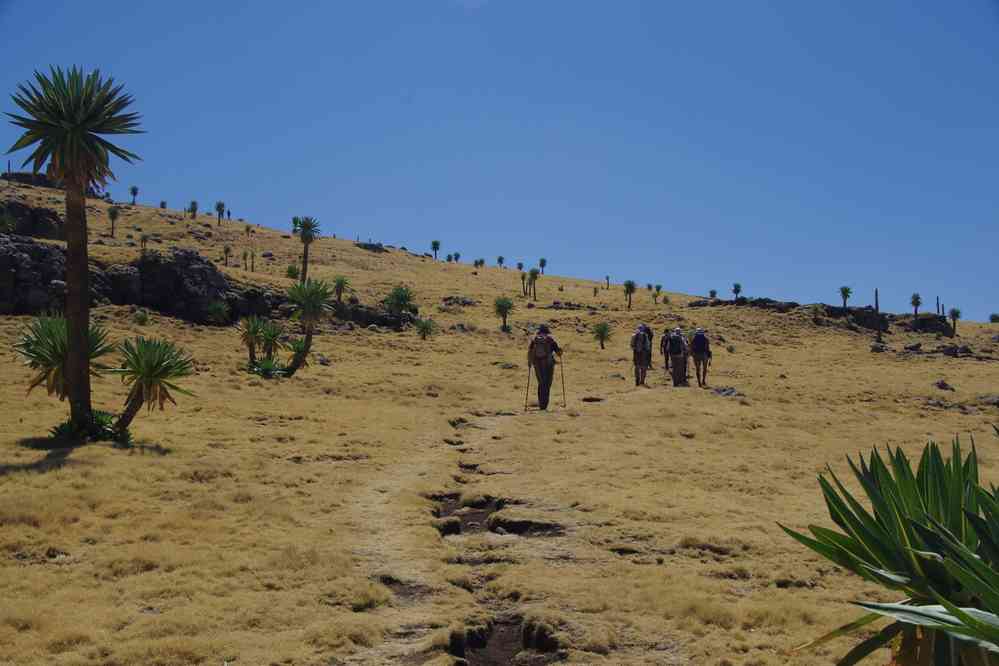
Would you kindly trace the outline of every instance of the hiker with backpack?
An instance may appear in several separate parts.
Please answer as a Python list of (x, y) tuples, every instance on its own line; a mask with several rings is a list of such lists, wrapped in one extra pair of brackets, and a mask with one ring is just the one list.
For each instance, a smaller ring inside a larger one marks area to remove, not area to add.
[(672, 381), (674, 386), (680, 386), (687, 385), (688, 346), (680, 328), (676, 327), (664, 341), (664, 345), (667, 359), (667, 369), (671, 370)]
[(633, 353), (633, 361), (635, 369), (635, 386), (646, 385), (646, 380), (647, 372), (652, 363), (652, 332), (646, 325), (642, 324), (637, 327), (630, 342)]
[(703, 328), (697, 328), (690, 342), (690, 348), (694, 363), (698, 386), (703, 387), (707, 386), (707, 372), (710, 360), (712, 355), (708, 338)]
[(536, 335), (530, 342), (528, 352), (528, 364), (529, 368), (533, 367), (538, 383), (538, 406), (540, 410), (546, 410), (549, 403), (550, 391), (553, 381), (556, 361), (555, 356), (561, 357), (563, 352), (552, 336), (547, 325), (541, 325)]

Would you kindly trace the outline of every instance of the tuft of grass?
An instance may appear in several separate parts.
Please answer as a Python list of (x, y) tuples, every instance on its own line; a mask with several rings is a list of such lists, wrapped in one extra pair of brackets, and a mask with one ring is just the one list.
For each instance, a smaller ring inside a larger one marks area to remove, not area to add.
[(206, 317), (209, 322), (218, 325), (224, 325), (230, 322), (230, 309), (227, 303), (221, 300), (216, 300), (208, 304), (205, 311)]

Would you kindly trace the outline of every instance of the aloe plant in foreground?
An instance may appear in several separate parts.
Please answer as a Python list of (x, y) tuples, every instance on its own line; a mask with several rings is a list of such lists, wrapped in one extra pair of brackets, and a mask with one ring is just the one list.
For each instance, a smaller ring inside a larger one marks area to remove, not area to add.
[(123, 412), (116, 421), (115, 430), (120, 437), (128, 432), (128, 427), (144, 404), (150, 412), (157, 404), (162, 411), (167, 401), (176, 404), (172, 392), (190, 396), (194, 394), (176, 385), (175, 381), (193, 374), (193, 361), (188, 354), (166, 340), (138, 337), (134, 341), (126, 340), (122, 345), (123, 367), (109, 371), (121, 376), (122, 383), (130, 387)]
[[(939, 543), (923, 525), (938, 524), (969, 551), (978, 554), (981, 541), (973, 525), (981, 504), (977, 455), (974, 448), (964, 457), (959, 441), (953, 441), (951, 458), (945, 461), (937, 444), (927, 444), (915, 472), (902, 449), (887, 450), (887, 462), (876, 449), (866, 462), (861, 456), (858, 464), (847, 458), (853, 473), (867, 497), (871, 510), (866, 509), (843, 485), (830, 469), (819, 481), (830, 516), (841, 532), (811, 524), (808, 536), (780, 525), (787, 534), (817, 553), (861, 577), (904, 595), (900, 603), (909, 608), (938, 605), (942, 596), (958, 606), (974, 606), (975, 600), (954, 570), (935, 558), (923, 556)], [(946, 656), (952, 652), (957, 660), (961, 651), (953, 649), (953, 642), (942, 628), (923, 627), (897, 620), (876, 635), (860, 643), (838, 663), (852, 664), (884, 647), (893, 647), (897, 666), (924, 664), (951, 665), (989, 663), (948, 660)], [(798, 649), (813, 647), (862, 628), (885, 616), (869, 607), (869, 613)]]
[[(59, 316), (40, 316), (31, 322), (14, 345), (14, 350), (25, 359), (26, 364), (36, 373), (29, 383), (28, 393), (38, 386), (44, 385), (49, 396), (55, 395), (61, 401), (66, 399), (70, 391), (66, 369), (66, 365), (69, 352), (69, 332), (66, 318)], [(115, 345), (108, 341), (108, 331), (98, 324), (90, 323), (88, 329), (88, 343), (87, 352), (89, 372), (90, 376), (98, 376), (101, 370), (105, 370), (106, 366), (96, 363), (97, 359), (114, 351)]]

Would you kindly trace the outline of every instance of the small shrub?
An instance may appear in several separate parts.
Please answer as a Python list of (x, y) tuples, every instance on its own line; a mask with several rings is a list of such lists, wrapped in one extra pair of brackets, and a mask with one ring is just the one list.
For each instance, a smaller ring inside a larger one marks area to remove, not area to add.
[(713, 299), (717, 298), (718, 293), (716, 289), (712, 289), (710, 290), (709, 291), (709, 298)]
[(592, 333), (593, 331), (593, 337), (600, 345), (600, 349), (605, 349), (605, 343), (610, 340), (613, 334), (612, 328), (608, 322), (599, 322), (593, 326)]
[(421, 339), (425, 340), (437, 332), (437, 324), (430, 318), (417, 320), (415, 324), (415, 328)]
[(999, 323), (999, 313), (991, 313), (989, 319), (990, 323)]
[(146, 326), (149, 322), (149, 316), (147, 311), (143, 308), (139, 308), (132, 314), (132, 319), (134, 323), (140, 326)]
[(388, 310), (396, 314), (401, 314), (406, 311), (415, 314), (416, 307), (413, 302), (414, 298), (414, 292), (408, 287), (400, 285), (392, 289), (388, 296), (384, 299), (383, 303)]
[(728, 353), (733, 354), (737, 351), (734, 345), (728, 345), (726, 349)]
[(300, 270), (298, 266), (294, 264), (289, 264), (286, 269), (286, 277), (296, 280), (298, 279), (300, 274)]
[[(65, 442), (102, 441), (111, 441), (115, 440), (114, 426), (116, 418), (112, 413), (95, 409), (92, 413), (93, 417), (93, 426), (89, 432), (84, 432), (74, 427), (73, 421), (66, 421), (50, 429), (50, 435), (52, 439)], [(131, 440), (126, 431), (126, 442)]]
[(216, 300), (208, 304), (206, 308), (206, 317), (209, 322), (219, 325), (223, 325), (229, 322), (230, 309), (227, 303), (221, 300)]
[(162, 209), (166, 209), (167, 207), (167, 203), (165, 200), (161, 200), (159, 204), (159, 208)]
[(275, 360), (271, 358), (264, 358), (259, 360), (252, 366), (251, 371), (260, 376), (268, 379), (283, 376), (284, 371), (280, 364)]
[(513, 300), (507, 297), (496, 297), (494, 304), (494, 312), (502, 321), (501, 330), (505, 332), (509, 332), (508, 319), (509, 314), (514, 310), (515, 306)]

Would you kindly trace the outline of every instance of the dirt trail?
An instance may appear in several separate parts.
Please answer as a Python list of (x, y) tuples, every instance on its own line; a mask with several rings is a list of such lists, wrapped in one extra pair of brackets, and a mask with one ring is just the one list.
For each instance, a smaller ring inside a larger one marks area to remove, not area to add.
[[(500, 467), (491, 451), (514, 429), (533, 419), (547, 419), (543, 426), (555, 430), (579, 415), (570, 398), (569, 408), (556, 407), (544, 414), (533, 406), (526, 412), (474, 412), (452, 420), (441, 432), (422, 441), (422, 450), (435, 452), (433, 457), (409, 458), (384, 468), (381, 478), (358, 495), (352, 505), (356, 521), (379, 526), (359, 543), (355, 553), (390, 572), (394, 581), (417, 593), (399, 596), (384, 614), (390, 628), (384, 641), (343, 660), (348, 664), (397, 663), (449, 663), (449, 659), (462, 657), (472, 666), (499, 664), (547, 664), (566, 659), (573, 641), (533, 603), (529, 609), (516, 598), (501, 598), (490, 585), (506, 567), (568, 564), (611, 565), (628, 553), (590, 548), (579, 524), (566, 520), (573, 512), (550, 501), (541, 486), (528, 497), (509, 497), (494, 493), (498, 479), (515, 472)], [(658, 648), (642, 640), (639, 644), (623, 645), (610, 657), (624, 663), (675, 664), (683, 663), (671, 642), (658, 641)], [(604, 392), (598, 401), (575, 402), (590, 409), (612, 410), (628, 389)], [(422, 544), (421, 557), (412, 557), (414, 536), (430, 525), (441, 534), (434, 544)], [(437, 492), (426, 493), (426, 487), (444, 468), (453, 472)], [(406, 509), (421, 495), (434, 503), (432, 511)], [(546, 602), (557, 611), (564, 601), (553, 597)], [(452, 609), (450, 624), (441, 607)]]

